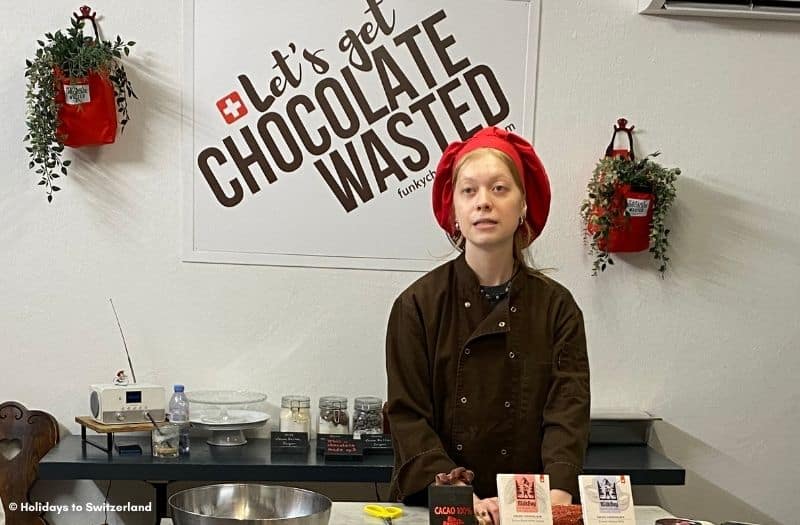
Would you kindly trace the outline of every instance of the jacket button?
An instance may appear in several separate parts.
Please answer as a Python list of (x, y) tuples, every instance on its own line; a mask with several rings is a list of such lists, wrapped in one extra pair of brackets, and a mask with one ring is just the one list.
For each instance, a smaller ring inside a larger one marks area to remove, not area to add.
[(501, 328), (505, 327), (506, 323), (502, 321), (498, 323), (498, 326)]
[(507, 401), (504, 404), (504, 405), (506, 408), (510, 408), (511, 406), (511, 402)]
[(500, 451), (501, 455), (506, 456), (508, 453), (506, 449), (503, 449)]
[(466, 355), (470, 355), (471, 351), (471, 349), (470, 348), (466, 348), (464, 351), (465, 356)]
[(458, 451), (462, 451), (463, 450), (463, 446), (462, 444), (458, 444), (457, 443), (456, 448)]
[(467, 301), (464, 304), (465, 308), (470, 308), (471, 306), (471, 302)]
[(467, 398), (462, 396), (460, 400), (462, 404), (466, 404), (467, 402)]
[(509, 357), (509, 358), (513, 359), (515, 358), (515, 354), (513, 351), (508, 353)]
[(517, 312), (517, 310), (516, 306), (512, 306), (510, 309), (511, 312), (513, 313)]

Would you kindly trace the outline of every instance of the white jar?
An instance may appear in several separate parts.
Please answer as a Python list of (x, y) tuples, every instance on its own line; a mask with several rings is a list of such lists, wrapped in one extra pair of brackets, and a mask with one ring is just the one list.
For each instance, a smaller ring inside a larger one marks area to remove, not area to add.
[(324, 396), (319, 399), (319, 415), (317, 423), (317, 434), (331, 434), (346, 435), (350, 433), (349, 422), (349, 416), (347, 412), (347, 398), (340, 396)]
[(311, 420), (310, 411), (310, 399), (308, 396), (288, 395), (282, 397), (281, 401), (280, 424), (280, 432), (300, 432), (309, 433)]

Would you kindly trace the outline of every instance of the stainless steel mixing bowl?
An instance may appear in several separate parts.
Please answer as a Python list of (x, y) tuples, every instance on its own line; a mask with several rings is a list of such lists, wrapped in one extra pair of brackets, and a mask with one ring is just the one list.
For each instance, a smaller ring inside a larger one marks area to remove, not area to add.
[(311, 491), (290, 487), (253, 484), (219, 484), (193, 488), (176, 493), (169, 500), (175, 525), (328, 525), (332, 503), (327, 497)]

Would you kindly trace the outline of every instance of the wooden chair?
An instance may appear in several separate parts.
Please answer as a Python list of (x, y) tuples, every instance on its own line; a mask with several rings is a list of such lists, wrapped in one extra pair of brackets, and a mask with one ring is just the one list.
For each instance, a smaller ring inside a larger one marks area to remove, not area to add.
[(34, 525), (47, 524), (41, 513), (33, 512), (10, 511), (7, 506), (12, 502), (19, 504), (28, 501), (29, 492), (37, 477), (39, 460), (59, 441), (58, 425), (54, 417), (45, 412), (28, 410), (22, 405), (13, 401), (0, 404), (0, 498), (4, 507), (6, 525)]

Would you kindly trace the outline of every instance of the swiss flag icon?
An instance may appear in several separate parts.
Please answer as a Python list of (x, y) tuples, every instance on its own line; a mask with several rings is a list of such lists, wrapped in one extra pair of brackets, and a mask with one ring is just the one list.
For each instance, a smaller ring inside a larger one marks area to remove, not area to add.
[(220, 112), (226, 123), (230, 124), (246, 115), (248, 111), (237, 91), (233, 91), (216, 102), (216, 106)]

